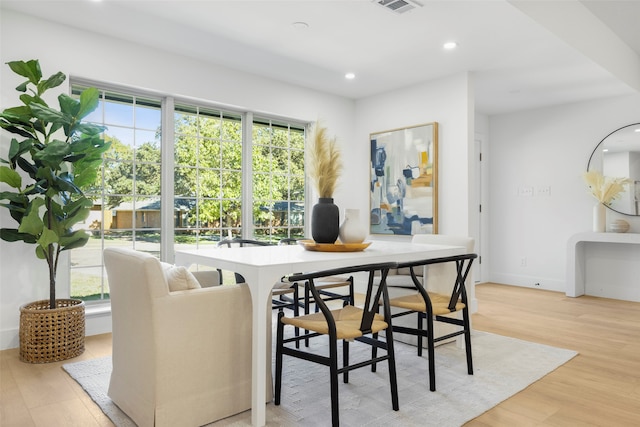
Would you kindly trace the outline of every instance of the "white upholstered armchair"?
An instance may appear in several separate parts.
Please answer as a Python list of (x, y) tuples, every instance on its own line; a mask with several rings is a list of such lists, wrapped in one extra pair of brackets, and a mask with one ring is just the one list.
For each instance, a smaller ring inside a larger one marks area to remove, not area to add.
[[(246, 284), (209, 286), (217, 281), (201, 273), (197, 275), (206, 287), (201, 287), (197, 280), (182, 267), (175, 267), (162, 263), (150, 254), (121, 248), (107, 248), (104, 252), (112, 306), (113, 340), (113, 366), (108, 395), (138, 426), (200, 426), (251, 408), (251, 298)], [(268, 357), (267, 399), (271, 400), (272, 393), (271, 370), (271, 357)], [(270, 316), (265, 326), (271, 336)], [(171, 291), (168, 280), (172, 282), (172, 289), (186, 289)]]

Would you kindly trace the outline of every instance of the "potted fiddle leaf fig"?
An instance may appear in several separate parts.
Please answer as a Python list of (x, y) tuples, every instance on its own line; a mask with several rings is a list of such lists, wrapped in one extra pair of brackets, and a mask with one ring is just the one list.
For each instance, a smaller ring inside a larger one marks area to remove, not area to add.
[(14, 228), (0, 228), (0, 238), (9, 242), (23, 242), (34, 246), (36, 258), (46, 261), (49, 274), (49, 299), (26, 304), (20, 308), (20, 359), (27, 362), (42, 363), (63, 360), (80, 355), (84, 350), (84, 301), (72, 299), (56, 299), (56, 275), (61, 252), (84, 246), (90, 237), (88, 233), (74, 227), (87, 218), (93, 203), (81, 189), (95, 182), (103, 154), (110, 146), (100, 137), (105, 128), (81, 121), (98, 106), (99, 92), (96, 88), (85, 89), (77, 99), (63, 93), (58, 96), (59, 108), (49, 107), (43, 96), (47, 91), (62, 84), (67, 77), (59, 71), (44, 80), (38, 60), (7, 62), (12, 71), (27, 79), (15, 89), (22, 93), (19, 98), (23, 105), (5, 109), (0, 115), (0, 128), (11, 135), (7, 157), (0, 159), (0, 205), (6, 208), (16, 224)]

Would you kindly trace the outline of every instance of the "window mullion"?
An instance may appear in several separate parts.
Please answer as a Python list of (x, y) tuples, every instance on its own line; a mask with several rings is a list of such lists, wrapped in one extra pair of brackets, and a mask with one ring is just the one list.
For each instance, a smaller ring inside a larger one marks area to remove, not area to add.
[[(315, 197), (308, 197), (313, 195), (312, 187), (310, 184), (309, 180), (305, 179), (304, 188), (305, 193), (304, 200), (304, 211), (307, 213), (311, 213), (314, 203)], [(308, 218), (304, 220), (304, 232), (305, 236), (311, 236), (311, 219), (310, 214)], [(313, 124), (311, 123), (305, 125), (305, 135), (310, 135)], [(308, 149), (307, 142), (308, 140), (305, 136), (305, 144), (304, 148), (305, 154), (305, 163), (308, 155), (307, 147)]]
[(173, 263), (175, 254), (174, 245), (175, 232), (174, 213), (174, 200), (175, 196), (174, 185), (174, 169), (175, 165), (174, 156), (175, 133), (174, 118), (174, 99), (171, 97), (165, 97), (162, 102), (161, 135), (161, 228), (161, 258), (168, 262)]
[(253, 129), (253, 115), (250, 111), (243, 115), (242, 124), (242, 190), (242, 210), (241, 214), (242, 228), (242, 234), (243, 238), (254, 238), (253, 212), (253, 161), (252, 157), (253, 151), (253, 143), (252, 139)]

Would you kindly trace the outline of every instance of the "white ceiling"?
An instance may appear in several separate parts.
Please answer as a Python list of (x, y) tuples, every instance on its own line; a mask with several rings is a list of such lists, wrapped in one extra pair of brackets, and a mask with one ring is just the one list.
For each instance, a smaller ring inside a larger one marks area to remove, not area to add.
[[(472, 72), (475, 77), (476, 110), (485, 114), (495, 114), (617, 95), (637, 93), (640, 89), (640, 0), (531, 0), (419, 0), (424, 5), (401, 14), (394, 13), (369, 0), (231, 0), (131, 0), (127, 1), (105, 0), (99, 2), (87, 0), (1, 0), (1, 7), (173, 52), (306, 87), (357, 99), (462, 72)], [(444, 51), (441, 44), (451, 40), (458, 42), (459, 46), (455, 51)], [(306, 22), (309, 28), (297, 29), (293, 22)], [(355, 80), (344, 79), (345, 72), (355, 72)]]

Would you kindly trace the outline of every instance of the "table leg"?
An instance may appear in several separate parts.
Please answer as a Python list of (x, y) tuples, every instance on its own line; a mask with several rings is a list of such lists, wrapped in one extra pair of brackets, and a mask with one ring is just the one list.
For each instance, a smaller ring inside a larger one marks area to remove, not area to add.
[(265, 319), (267, 315), (268, 300), (270, 295), (272, 283), (261, 283), (259, 277), (247, 277), (253, 305), (252, 334), (252, 410), (251, 417), (253, 426), (264, 426), (266, 422), (266, 370), (267, 362), (266, 358), (267, 350), (267, 346), (272, 344), (267, 342)]

